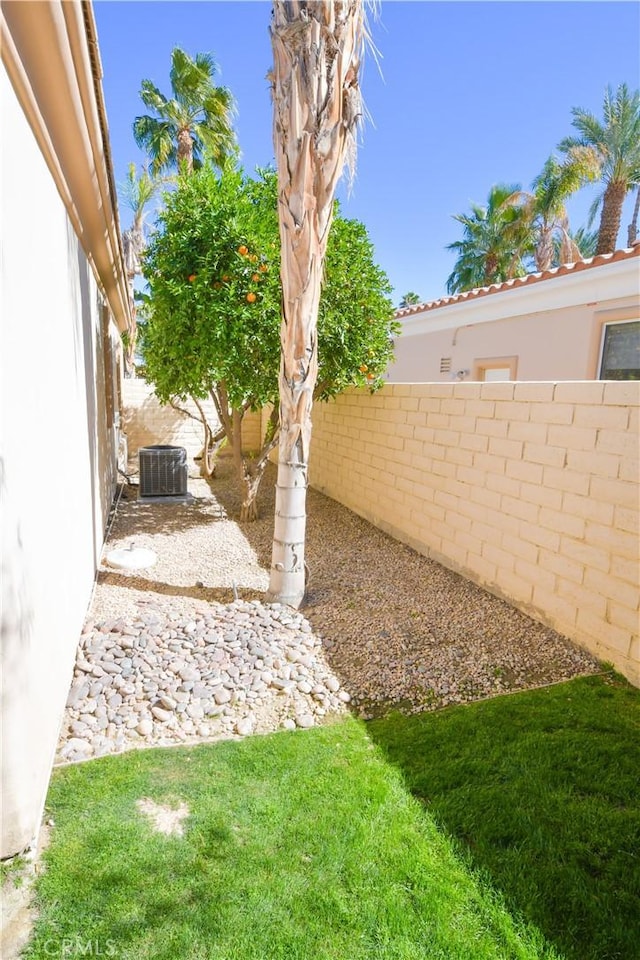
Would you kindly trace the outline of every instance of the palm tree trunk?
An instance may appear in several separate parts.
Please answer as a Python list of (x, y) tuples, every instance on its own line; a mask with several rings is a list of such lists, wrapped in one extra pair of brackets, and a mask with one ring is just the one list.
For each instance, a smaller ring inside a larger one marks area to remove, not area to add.
[(628, 247), (632, 247), (635, 243), (637, 239), (637, 229), (638, 219), (640, 212), (640, 184), (636, 189), (636, 196), (632, 218), (628, 228)]
[(181, 128), (177, 134), (177, 163), (179, 172), (185, 171), (190, 174), (193, 170), (193, 144), (189, 128)]
[(539, 237), (535, 251), (536, 271), (541, 272), (548, 270), (552, 266), (554, 249), (553, 248), (553, 226), (545, 222), (541, 228)]
[(603, 199), (603, 204), (597, 244), (596, 255), (614, 252), (621, 221), (623, 205), (627, 190), (626, 183), (611, 180), (606, 188)]
[(574, 263), (582, 259), (582, 254), (578, 246), (569, 233), (569, 222), (568, 217), (564, 216), (558, 225), (560, 232), (560, 265), (570, 263)]
[(273, 54), (274, 143), (277, 162), (281, 257), (282, 302), (280, 388), (280, 432), (273, 549), (268, 599), (299, 607), (305, 591), (305, 560), (306, 496), (312, 401), (317, 374), (317, 319), (324, 259), (333, 211), (334, 192), (347, 154), (355, 149), (355, 134), (361, 111), (358, 72), (364, 33), (362, 0), (317, 3), (312, 0), (274, 0), (271, 31)]

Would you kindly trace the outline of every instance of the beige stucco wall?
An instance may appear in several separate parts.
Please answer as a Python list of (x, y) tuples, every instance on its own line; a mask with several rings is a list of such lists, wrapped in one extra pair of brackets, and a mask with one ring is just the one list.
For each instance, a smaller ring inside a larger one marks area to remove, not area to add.
[[(553, 277), (514, 289), (505, 289), (481, 297), (458, 301), (408, 315), (402, 321), (402, 333), (395, 341), (395, 362), (389, 368), (387, 380), (394, 383), (452, 382), (459, 371), (464, 371), (463, 380), (483, 380), (478, 361), (499, 358), (513, 358), (515, 372), (509, 379), (535, 381), (598, 379), (603, 328), (606, 323), (640, 318), (640, 256), (636, 255), (571, 274)], [(440, 370), (443, 358), (450, 359), (450, 372)]]
[(1, 417), (0, 456), (2, 508), (2, 857), (27, 847), (37, 831), (82, 623), (90, 596), (115, 480), (115, 425), (108, 426), (105, 399), (105, 374), (101, 329), (104, 320), (94, 276), (4, 70), (0, 67), (2, 178), (1, 344), (0, 349)]
[(377, 394), (353, 390), (329, 403), (315, 405), (309, 482), (392, 535), (477, 582), (612, 663), (631, 680), (640, 685), (638, 504), (639, 500), (639, 424), (640, 382), (520, 383), (387, 385)]
[[(136, 458), (140, 447), (159, 444), (166, 444), (185, 447), (189, 460), (201, 452), (203, 445), (203, 432), (199, 423), (168, 405), (161, 405), (155, 396), (152, 386), (140, 378), (123, 379), (123, 411), (122, 422), (127, 441), (128, 456), (130, 461)], [(255, 451), (261, 447), (260, 413), (247, 412), (243, 424), (243, 446), (246, 451)], [(203, 408), (211, 425), (216, 426), (219, 421), (212, 401), (204, 401)], [(197, 416), (197, 410), (193, 402), (187, 402), (183, 406)]]

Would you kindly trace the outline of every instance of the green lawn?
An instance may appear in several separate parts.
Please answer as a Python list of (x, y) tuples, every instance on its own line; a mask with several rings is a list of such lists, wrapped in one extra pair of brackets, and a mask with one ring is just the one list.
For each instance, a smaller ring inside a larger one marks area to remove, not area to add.
[(613, 676), (583, 678), (545, 689), (413, 717), (392, 716), (368, 725), (369, 734), (383, 749), (388, 759), (402, 771), (408, 788), (423, 802), (425, 811), (457, 841), (468, 862), (502, 892), (509, 906), (537, 926), (569, 960), (638, 960), (640, 956), (640, 691)]
[[(551, 960), (560, 956), (534, 927), (514, 919), (487, 881), (477, 877), (403, 783), (402, 776), (371, 741), (363, 725), (350, 718), (323, 728), (195, 747), (135, 752), (55, 771), (46, 810), (55, 822), (45, 868), (37, 886), (41, 914), (27, 958), (98, 955), (151, 960), (464, 960)], [(156, 833), (136, 805), (142, 797), (173, 807), (186, 803), (190, 811), (182, 837)]]

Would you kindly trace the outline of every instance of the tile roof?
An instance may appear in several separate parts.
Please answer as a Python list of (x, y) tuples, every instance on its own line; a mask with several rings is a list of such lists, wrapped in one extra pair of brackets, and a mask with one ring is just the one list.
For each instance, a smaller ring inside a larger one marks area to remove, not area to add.
[(461, 303), (513, 289), (531, 285), (538, 282), (576, 273), (609, 263), (621, 261), (640, 256), (640, 240), (632, 248), (621, 249), (609, 254), (601, 254), (588, 259), (562, 265), (558, 267), (480, 288), (476, 288), (456, 295), (440, 298), (436, 300), (397, 309), (395, 313), (395, 319), (402, 319), (417, 314), (447, 306)]

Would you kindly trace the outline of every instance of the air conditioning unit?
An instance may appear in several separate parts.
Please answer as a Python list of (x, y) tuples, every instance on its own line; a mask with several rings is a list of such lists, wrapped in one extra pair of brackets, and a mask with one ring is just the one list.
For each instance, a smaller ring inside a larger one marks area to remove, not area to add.
[(187, 497), (188, 475), (186, 448), (164, 445), (155, 445), (139, 449), (139, 498), (166, 497)]

